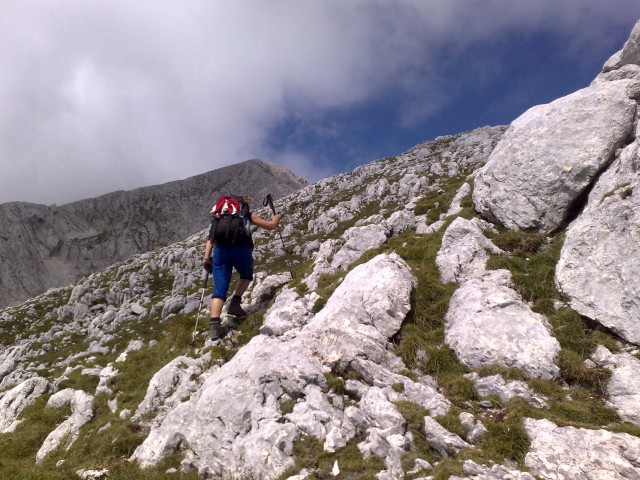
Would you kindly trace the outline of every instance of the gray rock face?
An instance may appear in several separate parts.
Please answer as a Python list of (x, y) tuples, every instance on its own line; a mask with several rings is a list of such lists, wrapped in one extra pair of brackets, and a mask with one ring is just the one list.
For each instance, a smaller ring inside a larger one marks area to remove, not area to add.
[(490, 468), (479, 464), (471, 460), (466, 460), (463, 464), (463, 471), (471, 476), (462, 478), (464, 477), (453, 476), (449, 477), (449, 480), (535, 480), (531, 474), (501, 465), (494, 465)]
[(70, 283), (85, 275), (142, 252), (177, 242), (208, 226), (211, 204), (223, 193), (249, 194), (257, 199), (262, 199), (266, 193), (272, 193), (276, 199), (301, 188), (307, 184), (282, 167), (259, 160), (251, 160), (183, 180), (126, 192), (117, 192), (60, 206), (48, 206), (24, 203), (8, 203), (0, 205), (0, 222), (3, 226), (3, 236), (0, 240), (0, 307), (9, 305), (42, 292), (49, 288)]
[(443, 457), (446, 458), (457, 453), (462, 449), (471, 447), (471, 445), (455, 434), (448, 431), (443, 427), (434, 419), (430, 417), (424, 417), (424, 423), (425, 437), (430, 446)]
[(640, 162), (637, 143), (633, 143), (622, 151), (618, 158), (600, 178), (590, 194), (588, 203), (582, 214), (568, 228), (560, 259), (556, 268), (556, 282), (558, 289), (568, 297), (572, 308), (581, 314), (601, 323), (631, 343), (640, 344), (640, 238), (637, 233), (640, 229)]
[(552, 232), (561, 226), (574, 202), (600, 171), (612, 161), (615, 152), (629, 137), (632, 132), (636, 106), (625, 91), (630, 81), (623, 80), (596, 84), (546, 105), (533, 107), (514, 121), (476, 178), (473, 198), (476, 209), (485, 217), (512, 229)]
[(190, 397), (208, 377), (210, 373), (205, 373), (211, 365), (211, 355), (207, 354), (197, 359), (184, 356), (178, 357), (170, 362), (155, 374), (151, 380), (144, 399), (137, 409), (133, 417), (133, 421), (141, 421), (146, 417), (153, 417), (154, 424), (159, 424), (165, 417), (168, 412)]
[(365, 251), (376, 248), (383, 244), (387, 239), (387, 230), (384, 226), (378, 225), (367, 225), (360, 227), (352, 227), (345, 232), (342, 237), (344, 243), (334, 256), (330, 266), (334, 270), (346, 270), (351, 263), (361, 257)]
[(532, 311), (511, 286), (511, 273), (505, 270), (486, 271), (487, 252), (502, 253), (499, 249), (482, 234), (483, 230), (489, 228), (486, 222), (456, 218), (444, 234), (442, 244), (436, 258), (443, 282), (458, 282), (461, 286), (451, 297), (446, 317), (445, 341), (456, 353), (461, 362), (473, 368), (492, 364), (523, 369), (526, 375), (532, 378), (555, 378), (560, 371), (553, 361), (560, 348), (545, 317)]
[(640, 478), (640, 438), (623, 433), (614, 433), (604, 430), (593, 430), (571, 427), (559, 427), (548, 420), (525, 419), (525, 426), (531, 441), (531, 449), (525, 458), (525, 464), (534, 474), (546, 479), (569, 480), (581, 479), (588, 480), (630, 480)]

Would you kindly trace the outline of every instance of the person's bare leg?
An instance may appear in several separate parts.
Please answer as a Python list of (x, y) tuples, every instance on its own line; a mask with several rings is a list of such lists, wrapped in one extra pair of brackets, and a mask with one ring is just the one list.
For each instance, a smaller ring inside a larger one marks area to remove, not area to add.
[(223, 299), (219, 298), (212, 298), (210, 308), (211, 318), (219, 318), (221, 314), (224, 303), (225, 303)]

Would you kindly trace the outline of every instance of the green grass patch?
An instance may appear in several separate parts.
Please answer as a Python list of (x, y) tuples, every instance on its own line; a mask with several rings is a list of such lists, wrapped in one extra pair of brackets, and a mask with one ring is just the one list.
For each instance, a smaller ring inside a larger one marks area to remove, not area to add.
[(412, 308), (396, 338), (397, 345), (396, 352), (402, 359), (408, 368), (417, 368), (434, 377), (442, 387), (446, 396), (453, 402), (462, 402), (476, 398), (475, 390), (469, 380), (462, 376), (470, 370), (459, 362), (456, 355), (444, 342), (445, 317), (451, 296), (458, 287), (454, 284), (443, 284), (440, 279), (440, 273), (435, 260), (447, 224), (439, 232), (423, 237), (417, 237), (410, 232), (387, 241), (386, 250), (398, 253), (409, 265), (417, 280), (417, 286), (412, 295)]
[(127, 361), (114, 365), (121, 373), (112, 379), (110, 385), (115, 395), (119, 393), (118, 402), (120, 408), (128, 408), (134, 411), (143, 399), (152, 376), (164, 366), (178, 356), (183, 355), (190, 350), (192, 320), (179, 315), (169, 319), (163, 326), (163, 331), (156, 345), (136, 351), (128, 352)]
[[(136, 463), (128, 462), (129, 458), (146, 437), (148, 432), (145, 428), (112, 414), (106, 403), (106, 396), (102, 395), (97, 397), (94, 403), (95, 415), (94, 419), (82, 428), (80, 436), (68, 451), (58, 449), (46, 457), (42, 464), (42, 469), (55, 472), (61, 476), (52, 478), (77, 478), (76, 471), (82, 468), (105, 468), (109, 470), (109, 479), (125, 480), (133, 478), (146, 480), (159, 479), (175, 479), (194, 480), (198, 478), (197, 472), (166, 474), (166, 470), (171, 467), (179, 469), (182, 456), (178, 453), (170, 456), (151, 469), (141, 469)], [(54, 466), (60, 460), (65, 460), (61, 467)]]
[[(11, 479), (38, 478), (50, 478), (45, 476), (47, 471), (35, 465), (35, 456), (48, 434), (68, 417), (70, 409), (60, 409), (44, 408), (50, 395), (43, 395), (33, 404), (25, 408), (20, 416), (24, 421), (18, 425), (14, 432), (7, 433), (0, 435), (0, 469), (3, 478)], [(69, 477), (56, 477), (60, 479)]]
[(467, 175), (460, 175), (455, 177), (445, 177), (440, 179), (438, 187), (431, 191), (425, 194), (423, 198), (417, 203), (414, 212), (417, 215), (427, 214), (427, 223), (432, 223), (440, 219), (441, 215), (447, 212), (455, 195), (466, 180)]
[(373, 456), (364, 459), (356, 445), (362, 440), (354, 437), (345, 447), (333, 453), (325, 452), (323, 448), (323, 442), (310, 435), (302, 435), (294, 440), (294, 457), (297, 463), (278, 478), (282, 480), (299, 473), (304, 468), (310, 470), (310, 479), (318, 479), (334, 478), (331, 473), (334, 465), (337, 460), (341, 472), (338, 478), (354, 480), (375, 480), (376, 474), (385, 468), (383, 459)]

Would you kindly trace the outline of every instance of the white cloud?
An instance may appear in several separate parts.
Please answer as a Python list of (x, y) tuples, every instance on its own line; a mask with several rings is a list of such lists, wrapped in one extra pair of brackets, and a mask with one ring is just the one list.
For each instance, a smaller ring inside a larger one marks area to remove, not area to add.
[[(621, 24), (628, 25), (630, 12), (640, 14), (633, 1), (610, 2), (537, 0), (522, 1), (410, 0), (389, 2), (382, 0), (163, 1), (85, 0), (11, 0), (0, 5), (0, 63), (0, 202), (18, 200), (57, 204), (107, 192), (182, 178), (257, 156), (278, 162), (312, 178), (331, 173), (331, 165), (316, 166), (312, 157), (287, 145), (276, 151), (268, 146), (274, 127), (292, 115), (303, 121), (322, 117), (322, 111), (358, 107), (388, 92), (398, 92), (406, 103), (401, 121), (408, 125), (439, 111), (454, 92), (456, 79), (440, 77), (453, 56), (463, 56), (470, 46), (510, 31), (548, 29), (571, 36), (576, 44), (574, 55), (592, 56), (602, 36), (611, 35)], [(331, 125), (317, 125), (327, 136), (331, 139)]]

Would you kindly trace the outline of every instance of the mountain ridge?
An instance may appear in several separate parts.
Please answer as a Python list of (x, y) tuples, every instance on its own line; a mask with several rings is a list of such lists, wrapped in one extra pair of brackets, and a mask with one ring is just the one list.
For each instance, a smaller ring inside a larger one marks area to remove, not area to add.
[(10, 304), (52, 287), (62, 285), (134, 254), (178, 241), (198, 230), (208, 223), (208, 212), (218, 192), (250, 194), (258, 199), (270, 192), (277, 198), (304, 186), (306, 182), (284, 168), (258, 159), (254, 159), (184, 179), (125, 191), (118, 191), (62, 205), (44, 205), (22, 202), (11, 202), (0, 205), (0, 216), (4, 229), (0, 249), (2, 268), (0, 272), (0, 306)]

